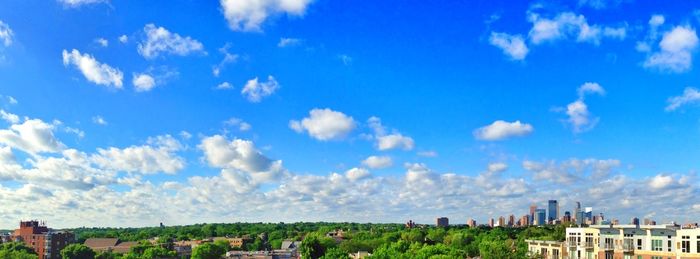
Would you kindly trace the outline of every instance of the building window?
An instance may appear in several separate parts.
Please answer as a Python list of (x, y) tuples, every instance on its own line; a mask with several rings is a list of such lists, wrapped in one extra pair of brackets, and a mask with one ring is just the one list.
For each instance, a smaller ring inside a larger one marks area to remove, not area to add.
[(670, 240), (669, 239), (667, 243), (668, 245), (668, 252), (671, 252), (672, 250), (672, 241)]
[(652, 251), (663, 251), (663, 241), (661, 240), (652, 240)]

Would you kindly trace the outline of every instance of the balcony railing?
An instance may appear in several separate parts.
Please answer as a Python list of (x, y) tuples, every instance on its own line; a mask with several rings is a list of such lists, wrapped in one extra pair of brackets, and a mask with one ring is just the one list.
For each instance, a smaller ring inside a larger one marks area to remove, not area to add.
[(633, 252), (635, 248), (633, 244), (630, 244), (626, 243), (622, 245), (622, 249), (620, 249), (624, 252)]
[(604, 250), (614, 250), (615, 248), (614, 244), (612, 243), (603, 243), (602, 248)]
[(579, 247), (584, 248), (592, 248), (594, 247), (594, 243), (592, 242), (567, 242), (569, 241), (565, 242), (565, 246), (569, 248), (575, 248)]

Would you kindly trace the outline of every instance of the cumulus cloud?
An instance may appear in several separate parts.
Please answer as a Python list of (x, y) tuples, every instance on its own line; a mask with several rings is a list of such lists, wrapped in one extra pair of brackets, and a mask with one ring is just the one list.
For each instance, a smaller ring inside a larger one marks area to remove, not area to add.
[(107, 122), (103, 117), (98, 115), (93, 117), (92, 118), (93, 123), (100, 125), (105, 125), (109, 124)]
[(439, 154), (435, 151), (431, 151), (433, 150), (429, 151), (423, 151), (417, 152), (417, 155), (424, 157), (437, 157), (438, 155)]
[(356, 123), (352, 117), (348, 116), (341, 112), (335, 111), (328, 108), (322, 109), (314, 108), (309, 113), (309, 117), (304, 118), (300, 121), (296, 120), (290, 120), (289, 125), (290, 128), (298, 133), (307, 132), (311, 137), (321, 141), (336, 140), (344, 138), (356, 127)]
[(296, 38), (283, 38), (285, 37), (281, 38), (277, 45), (278, 47), (282, 48), (296, 46), (300, 44), (301, 44), (301, 40)]
[(122, 35), (118, 37), (119, 42), (123, 43), (124, 44), (128, 42), (129, 37), (126, 35)]
[(382, 151), (394, 149), (412, 150), (415, 145), (414, 140), (410, 137), (402, 135), (399, 131), (393, 130), (389, 133), (387, 129), (382, 125), (380, 118), (372, 116), (368, 120), (368, 125), (374, 132), (373, 138), (376, 140), (376, 145), (377, 149)]
[(498, 162), (499, 163), (489, 163), (488, 167), (487, 168), (488, 172), (493, 173), (499, 173), (504, 171), (508, 169), (508, 165), (507, 164)]
[(295, 16), (302, 16), (312, 0), (261, 0), (220, 0), (221, 9), (231, 29), (235, 31), (262, 31), (261, 27), (263, 23), (268, 17), (284, 14)]
[(108, 47), (109, 43), (109, 41), (107, 39), (103, 38), (97, 38), (93, 41), (102, 47)]
[(168, 54), (182, 56), (199, 53), (205, 53), (203, 44), (200, 42), (188, 36), (184, 37), (176, 33), (173, 33), (163, 27), (158, 27), (153, 24), (146, 24), (143, 30), (146, 35), (146, 38), (138, 44), (138, 53), (147, 59), (152, 59), (157, 57), (162, 54)]
[(155, 88), (156, 84), (155, 80), (151, 75), (142, 73), (134, 73), (133, 76), (132, 82), (137, 92), (141, 92), (150, 91), (154, 86)]
[(14, 37), (14, 33), (12, 29), (9, 26), (9, 25), (0, 20), (0, 39), (6, 48), (7, 47), (11, 45), (12, 45)]
[(489, 40), (490, 44), (497, 47), (502, 50), (504, 54), (514, 60), (523, 60), (528, 55), (529, 50), (522, 36), (520, 35), (512, 35), (504, 33), (491, 32)]
[(11, 124), (16, 124), (20, 122), (20, 117), (15, 114), (7, 112), (4, 110), (0, 109), (0, 118)]
[(574, 158), (558, 163), (551, 161), (542, 163), (529, 160), (525, 160), (522, 164), (523, 168), (533, 173), (533, 179), (538, 180), (544, 180), (556, 183), (565, 184), (572, 184), (583, 179), (599, 179), (607, 177), (613, 170), (621, 165), (620, 161), (615, 159), (597, 160), (599, 159), (579, 159)]
[(275, 93), (275, 92), (280, 86), (273, 76), (269, 75), (266, 82), (259, 81), (257, 77), (253, 79), (247, 81), (247, 82), (241, 91), (241, 95), (245, 96), (248, 101), (256, 103), (261, 101), (262, 99)]
[(585, 102), (585, 97), (592, 94), (605, 95), (605, 91), (598, 83), (586, 82), (577, 89), (578, 99), (573, 102), (568, 104), (564, 112), (568, 115), (567, 123), (571, 126), (574, 133), (581, 133), (590, 130), (595, 127), (600, 118), (595, 117), (589, 112), (587, 104)]
[(664, 33), (659, 45), (659, 50), (649, 55), (643, 64), (644, 68), (655, 69), (662, 71), (681, 73), (689, 70), (692, 66), (692, 53), (696, 50), (698, 43), (698, 38), (695, 29), (687, 25), (685, 26), (676, 26), (671, 30)]
[(224, 122), (225, 125), (227, 126), (236, 128), (241, 131), (247, 131), (251, 129), (252, 127), (252, 125), (251, 125), (245, 121), (239, 118), (232, 117), (225, 121)]
[(379, 169), (386, 168), (392, 166), (393, 162), (390, 156), (370, 156), (363, 160), (362, 163), (363, 165), (369, 168), (374, 169)]
[(509, 122), (500, 120), (496, 120), (491, 124), (474, 130), (473, 134), (475, 138), (479, 140), (492, 141), (504, 140), (513, 137), (518, 137), (525, 136), (531, 134), (534, 130), (533, 126), (529, 124), (520, 122), (521, 121)]
[(219, 84), (214, 88), (217, 90), (226, 90), (233, 89), (234, 87), (233, 85), (228, 82), (223, 82)]
[(239, 56), (236, 54), (229, 53), (228, 49), (231, 47), (231, 43), (226, 43), (223, 47), (219, 48), (219, 52), (224, 56), (222, 60), (217, 64), (212, 67), (212, 72), (215, 77), (218, 77), (221, 72), (225, 67), (227, 64), (236, 62), (237, 61)]
[(345, 172), (346, 177), (351, 181), (355, 181), (370, 177), (370, 173), (367, 169), (361, 168), (353, 168)]
[(225, 169), (232, 169), (247, 173), (246, 176), (250, 176), (255, 183), (276, 180), (283, 176), (284, 170), (281, 160), (273, 160), (265, 156), (257, 149), (252, 141), (237, 139), (229, 141), (224, 137), (220, 135), (205, 137), (197, 147), (204, 152), (206, 160), (210, 166)]
[(626, 25), (617, 27), (602, 26), (589, 24), (584, 16), (570, 12), (563, 12), (558, 14), (552, 18), (545, 18), (540, 14), (532, 11), (528, 11), (528, 19), (533, 25), (529, 33), (529, 39), (534, 44), (539, 44), (547, 42), (551, 42), (564, 39), (573, 38), (578, 42), (586, 42), (596, 45), (600, 44), (601, 40), (605, 38), (618, 39), (620, 40), (626, 38)]
[(669, 111), (673, 111), (679, 108), (684, 105), (697, 103), (700, 102), (700, 92), (696, 88), (690, 87), (686, 87), (682, 95), (668, 98), (667, 103), (668, 103), (664, 110)]
[(96, 4), (101, 3), (105, 3), (109, 1), (107, 0), (57, 0), (62, 3), (63, 3), (63, 5), (67, 7), (74, 8), (80, 7), (86, 5)]
[(122, 149), (114, 147), (105, 148), (97, 148), (97, 153), (89, 158), (96, 164), (105, 169), (135, 173), (149, 174), (161, 172), (173, 174), (184, 168), (185, 164), (184, 159), (176, 155), (175, 152), (180, 151), (182, 147), (181, 143), (169, 135), (164, 135), (148, 139), (146, 145), (136, 146), (132, 146)]
[(61, 151), (66, 146), (55, 137), (54, 132), (55, 126), (38, 119), (28, 119), (23, 122), (24, 123), (11, 125), (9, 129), (0, 130), (0, 143), (4, 144), (13, 148), (16, 148), (31, 154), (43, 153), (47, 152), (52, 153)]
[(122, 87), (123, 74), (120, 70), (98, 61), (92, 56), (86, 53), (82, 55), (76, 48), (69, 52), (64, 49), (62, 53), (63, 64), (66, 66), (72, 65), (82, 73), (88, 81), (92, 82), (99, 85), (102, 85), (116, 89), (121, 89)]
[(653, 188), (654, 189), (662, 189), (670, 187), (674, 185), (674, 181), (673, 177), (669, 175), (660, 174), (653, 177), (649, 180), (649, 187)]

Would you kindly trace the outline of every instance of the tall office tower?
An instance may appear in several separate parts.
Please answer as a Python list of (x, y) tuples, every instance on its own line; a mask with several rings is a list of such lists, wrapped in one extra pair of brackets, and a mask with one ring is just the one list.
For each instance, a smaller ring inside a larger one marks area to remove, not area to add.
[(470, 227), (476, 227), (476, 221), (474, 219), (470, 219), (467, 221), (467, 225)]
[(652, 220), (649, 218), (644, 218), (644, 225), (653, 225), (651, 224)]
[(521, 222), (520, 226), (525, 227), (529, 226), (530, 224), (530, 216), (528, 215), (523, 215), (521, 219), (520, 220), (520, 224)]
[(632, 218), (630, 223), (633, 225), (639, 225), (639, 219), (636, 217), (634, 217)]
[(549, 200), (548, 203), (548, 213), (549, 211), (548, 217), (547, 219), (548, 223), (552, 223), (559, 218), (558, 208), (559, 210), (559, 208), (557, 200)]
[(535, 225), (539, 225), (539, 226), (547, 224), (546, 211), (545, 209), (536, 209), (535, 214), (536, 214), (535, 218), (536, 217)]
[(489, 226), (492, 227), (494, 227), (495, 223), (493, 218), (490, 218), (489, 222)]
[(576, 223), (579, 219), (579, 214), (581, 211), (581, 204), (580, 202), (576, 202), (576, 207), (575, 205), (573, 217)]
[(585, 215), (584, 214), (585, 218), (584, 222), (585, 221), (592, 221), (592, 217), (593, 217), (592, 213), (593, 209), (592, 207), (585, 207), (584, 211)]
[(436, 219), (436, 226), (441, 227), (445, 227), (449, 226), (449, 221), (447, 217), (440, 217)]
[(505, 218), (502, 216), (500, 216), (498, 220), (498, 226), (503, 227), (505, 227)]
[(515, 223), (515, 216), (512, 214), (511, 214), (508, 219), (507, 225), (511, 227), (515, 225), (516, 221)]
[(529, 213), (530, 219), (530, 225), (534, 225), (535, 221), (535, 213), (537, 209), (537, 206), (534, 204), (530, 206), (530, 215)]
[(564, 216), (562, 218), (562, 222), (567, 223), (571, 222), (572, 221), (572, 217), (570, 212), (569, 211), (565, 211)]

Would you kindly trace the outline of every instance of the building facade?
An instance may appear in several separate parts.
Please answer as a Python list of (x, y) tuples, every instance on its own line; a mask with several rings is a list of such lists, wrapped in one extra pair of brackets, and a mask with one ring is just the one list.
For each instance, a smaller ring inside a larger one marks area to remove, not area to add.
[(446, 217), (440, 217), (436, 219), (436, 225), (439, 227), (447, 227), (449, 224), (449, 219)]
[(37, 221), (21, 221), (19, 229), (15, 230), (12, 236), (12, 240), (23, 242), (28, 246), (34, 249), (37, 254), (39, 259), (61, 259), (60, 251), (70, 243), (74, 242), (74, 236), (72, 233), (63, 231), (57, 231), (49, 228), (44, 224)]
[(565, 242), (555, 241), (528, 240), (525, 240), (528, 245), (528, 256), (533, 258), (552, 259), (564, 259), (568, 258), (567, 250), (565, 246)]

